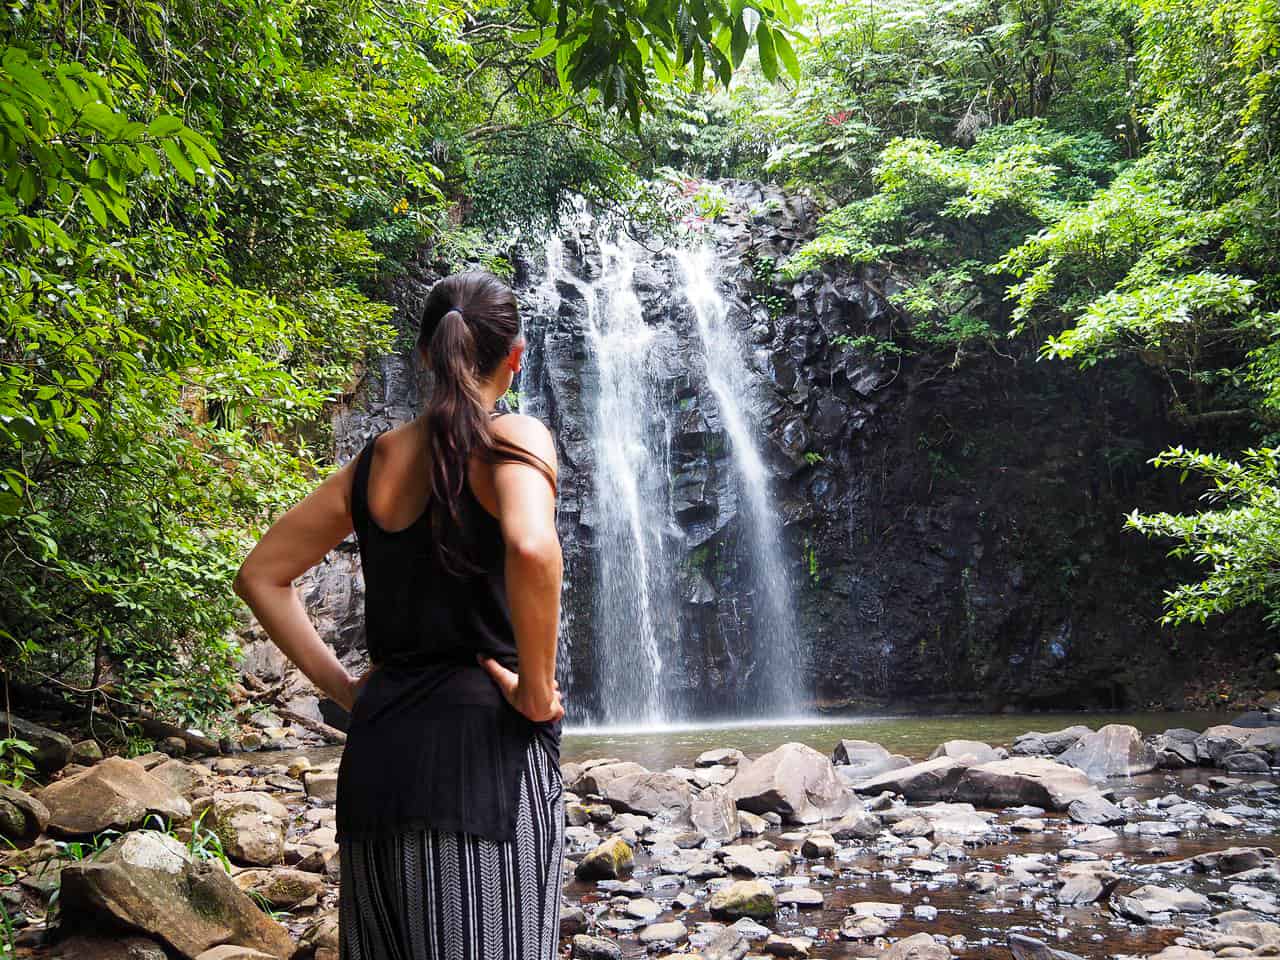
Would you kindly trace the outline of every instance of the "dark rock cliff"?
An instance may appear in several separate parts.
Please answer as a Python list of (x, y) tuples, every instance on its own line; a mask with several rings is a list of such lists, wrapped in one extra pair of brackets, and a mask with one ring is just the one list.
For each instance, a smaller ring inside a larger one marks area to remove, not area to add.
[[(826, 271), (784, 285), (768, 273), (813, 229), (807, 203), (758, 185), (729, 182), (730, 208), (707, 227), (720, 252), (721, 284), (755, 379), (753, 405), (783, 524), (783, 549), (804, 648), (802, 670), (814, 703), (826, 708), (910, 710), (1180, 706), (1190, 681), (1256, 669), (1265, 653), (1245, 624), (1225, 643), (1222, 630), (1173, 632), (1158, 627), (1160, 593), (1177, 579), (1163, 548), (1121, 528), (1127, 510), (1188, 507), (1173, 478), (1154, 474), (1144, 461), (1168, 443), (1184, 440), (1166, 419), (1160, 384), (1139, 364), (1081, 370), (1034, 359), (1034, 351), (879, 358), (855, 344), (860, 337), (888, 335), (893, 279), (882, 270)], [(636, 268), (634, 286), (647, 322), (662, 328), (671, 348), (655, 355), (652, 385), (666, 413), (670, 530), (663, 533), (670, 565), (678, 664), (665, 679), (682, 714), (732, 711), (736, 691), (752, 681), (750, 564), (719, 410), (696, 363), (689, 306), (677, 296), (672, 258), (660, 249)], [(520, 393), (556, 434), (562, 460), (559, 520), (567, 565), (562, 658), (567, 690), (581, 717), (593, 715), (612, 684), (598, 673), (593, 598), (600, 587), (590, 396), (598, 385), (585, 339), (581, 291), (562, 282), (551, 314), (538, 290), (543, 266), (518, 258), (516, 273), (532, 347)], [(424, 262), (387, 289), (406, 331), (401, 351), (370, 367), (355, 401), (336, 417), (339, 460), (353, 454), (369, 435), (412, 416), (421, 384), (412, 359), (412, 335), (422, 297), (443, 266)], [(361, 593), (352, 583), (357, 563), (348, 543), (307, 579), (307, 601), (343, 656), (359, 659)], [(566, 246), (574, 274), (587, 279), (598, 267), (589, 239), (576, 238)]]

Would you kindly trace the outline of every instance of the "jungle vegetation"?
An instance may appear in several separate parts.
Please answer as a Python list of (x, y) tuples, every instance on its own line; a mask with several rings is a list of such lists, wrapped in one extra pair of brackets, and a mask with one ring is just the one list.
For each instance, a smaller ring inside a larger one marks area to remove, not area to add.
[(1180, 515), (1134, 513), (1127, 523), (1199, 561), (1204, 575), (1167, 596), (1166, 620), (1180, 624), (1255, 604), (1280, 622), (1280, 436), (1280, 346), (1278, 330), (1280, 23), (1272, 0), (536, 0), (322, 0), (304, 5), (274, 0), (90, 0), (80, 3), (15, 0), (0, 17), (0, 619), (0, 657), (9, 675), (60, 689), (89, 705), (152, 704), (180, 724), (209, 724), (222, 713), (235, 671), (237, 602), (227, 586), (253, 534), (329, 469), (328, 406), (348, 395), (363, 360), (393, 337), (380, 287), (418, 257), (508, 271), (512, 245), (555, 222), (576, 194), (654, 222), (715, 213), (713, 201), (686, 183), (714, 177), (766, 178), (811, 195), (825, 211), (817, 237), (777, 271), (778, 284), (810, 270), (888, 263), (902, 280), (897, 326), (865, 349), (946, 355), (955, 366), (986, 351), (1035, 351), (1047, 361), (1089, 365), (1127, 354), (1157, 368), (1187, 429), (1223, 424), (1221, 445), (1150, 453), (1205, 490), (1203, 510)]

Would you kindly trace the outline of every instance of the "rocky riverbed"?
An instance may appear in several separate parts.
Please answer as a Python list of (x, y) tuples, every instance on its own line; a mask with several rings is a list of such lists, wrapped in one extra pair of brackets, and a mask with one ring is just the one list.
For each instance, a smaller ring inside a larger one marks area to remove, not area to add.
[[(1272, 771), (1280, 760), (1280, 727), (1221, 726), (1144, 735), (1131, 726), (1114, 724), (1026, 733), (1003, 745), (951, 739), (924, 757), (904, 757), (866, 740), (839, 740), (827, 754), (794, 742), (752, 757), (729, 745), (701, 753), (691, 765), (659, 771), (607, 756), (563, 764), (566, 846), (562, 953), (587, 960), (670, 955), (717, 960), (755, 956), (931, 958), (960, 957), (1160, 957), (1164, 960), (1280, 955), (1280, 790)], [(0, 787), (0, 833), (13, 845), (0, 862), (0, 900), (14, 930), (0, 941), (18, 956), (111, 960), (307, 958), (335, 960), (338, 857), (332, 826), (337, 761), (272, 763), (260, 756), (97, 758), (89, 748), (28, 728), (46, 787), (28, 792)]]

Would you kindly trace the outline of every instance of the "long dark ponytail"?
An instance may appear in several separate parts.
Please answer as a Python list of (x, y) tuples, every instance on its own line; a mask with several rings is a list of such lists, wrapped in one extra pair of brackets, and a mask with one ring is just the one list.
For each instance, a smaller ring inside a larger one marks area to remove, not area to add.
[(418, 344), (425, 355), (434, 381), (424, 418), (431, 465), (429, 512), (435, 551), (446, 568), (455, 572), (476, 567), (463, 540), (460, 506), (471, 458), (520, 460), (543, 471), (554, 486), (554, 475), (538, 456), (494, 437), (480, 386), (508, 354), (520, 335), (517, 301), (512, 290), (495, 275), (479, 270), (447, 276), (432, 286), (423, 309)]

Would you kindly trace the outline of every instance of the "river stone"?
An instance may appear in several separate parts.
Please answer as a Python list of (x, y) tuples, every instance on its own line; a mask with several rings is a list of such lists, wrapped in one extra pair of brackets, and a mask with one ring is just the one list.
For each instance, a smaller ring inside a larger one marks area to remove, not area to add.
[(1029, 803), (1051, 810), (1064, 810), (1077, 798), (1093, 791), (1087, 776), (1079, 770), (1046, 758), (1036, 757), (1016, 757), (972, 766), (966, 769), (955, 789), (955, 798), (983, 806), (1002, 806)]
[(1117, 839), (1118, 835), (1115, 831), (1100, 825), (1092, 825), (1071, 836), (1070, 840), (1071, 844), (1087, 844), (1110, 841)]
[(310, 897), (322, 894), (324, 883), (323, 878), (317, 874), (296, 869), (283, 868), (242, 870), (233, 876), (236, 885), (246, 892), (259, 895), (275, 908), (292, 909)]
[(81, 936), (77, 935), (59, 941), (52, 949), (49, 960), (168, 960), (168, 956), (162, 946), (151, 939), (140, 936), (113, 936), (105, 938), (94, 936)]
[(1092, 792), (1071, 801), (1067, 808), (1068, 815), (1074, 822), (1091, 825), (1107, 825), (1124, 823), (1126, 819), (1125, 811), (1098, 793)]
[(1083, 960), (1079, 955), (1055, 949), (1042, 941), (1017, 933), (1011, 933), (1007, 941), (1014, 960)]
[(777, 896), (778, 904), (785, 906), (794, 906), (804, 909), (820, 908), (824, 901), (823, 893), (818, 889), (811, 887), (797, 887), (782, 892)]
[(700, 767), (695, 770), (691, 779), (692, 783), (701, 788), (714, 785), (723, 786), (730, 782), (737, 774), (738, 770), (736, 766), (715, 765), (706, 767)]
[(190, 799), (200, 788), (208, 786), (212, 776), (209, 770), (204, 765), (170, 758), (164, 760), (147, 771), (154, 777), (166, 783), (176, 792)]
[(772, 918), (776, 912), (777, 900), (773, 889), (767, 882), (760, 880), (745, 880), (732, 883), (711, 895), (707, 902), (708, 909), (713, 917), (732, 919), (747, 917), (759, 920)]
[(98, 929), (105, 923), (118, 923), (155, 937), (186, 957), (193, 957), (218, 944), (230, 944), (251, 947), (278, 958), (291, 957), (297, 948), (285, 927), (265, 915), (216, 861), (193, 861), (182, 843), (167, 835), (147, 829), (128, 833), (93, 858), (69, 864), (62, 871), (60, 913), (64, 926)]
[(166, 783), (154, 777), (134, 761), (120, 757), (108, 757), (99, 763), (48, 785), (36, 797), (49, 811), (48, 831), (61, 836), (83, 836), (110, 828), (125, 831), (139, 824), (152, 812), (177, 821), (187, 821), (192, 813), (190, 804)]
[(278, 960), (270, 955), (252, 948), (226, 944), (214, 947), (198, 955), (194, 960)]
[(1173, 736), (1177, 728), (1152, 737), (1151, 743), (1157, 754), (1157, 764), (1160, 769), (1178, 769), (1196, 765), (1198, 761), (1194, 739), (1199, 736), (1193, 731), (1185, 731), (1192, 734), (1191, 740)]
[(1092, 780), (1102, 780), (1115, 776), (1130, 776), (1156, 770), (1157, 756), (1155, 749), (1143, 739), (1141, 732), (1131, 725), (1107, 724), (1095, 732), (1085, 734), (1059, 756), (1060, 761), (1081, 770)]
[(942, 756), (957, 758), (972, 757), (972, 762), (981, 763), (1002, 759), (995, 749), (985, 743), (977, 741), (960, 739), (952, 739), (944, 742), (934, 749), (928, 759), (935, 759)]
[(1057, 902), (1067, 905), (1085, 905), (1093, 903), (1101, 897), (1103, 892), (1103, 885), (1101, 881), (1096, 875), (1084, 874), (1077, 874), (1068, 878), (1061, 888), (1056, 893)]
[(604, 782), (601, 794), (614, 810), (648, 816), (661, 823), (688, 825), (692, 799), (692, 792), (687, 782), (669, 773), (633, 772), (612, 778)]
[(1253, 730), (1228, 724), (1209, 727), (1197, 738), (1194, 744), (1198, 763), (1216, 766), (1220, 759), (1229, 753), (1237, 751), (1245, 746)]
[(1056, 731), (1048, 732), (1031, 731), (1016, 737), (1010, 749), (1010, 754), (1017, 756), (1036, 756), (1060, 754), (1071, 746), (1081, 737), (1093, 731), (1085, 725), (1073, 725)]
[(701, 948), (700, 955), (703, 960), (742, 960), (750, 950), (749, 942), (740, 931), (733, 926), (726, 926), (717, 931), (706, 945)]
[(1270, 763), (1268, 755), (1257, 749), (1245, 749), (1229, 753), (1222, 757), (1220, 763), (1222, 768), (1235, 773), (1267, 773), (1270, 769)]
[(604, 795), (604, 786), (617, 777), (651, 772), (640, 764), (628, 761), (616, 761), (602, 764), (588, 765), (584, 764), (584, 771), (576, 781), (566, 786), (574, 793)]
[(615, 836), (600, 843), (579, 862), (575, 869), (576, 879), (584, 880), (616, 879), (630, 873), (634, 865), (634, 857), (631, 847), (619, 837)]
[(834, 856), (836, 852), (836, 843), (834, 837), (827, 831), (813, 831), (803, 838), (800, 850), (802, 856), (808, 859), (822, 859)]
[(1190, 862), (1194, 869), (1203, 872), (1217, 871), (1227, 875), (1261, 867), (1275, 857), (1273, 849), (1265, 847), (1230, 847), (1222, 850), (1203, 853), (1190, 857)]
[(1148, 913), (1176, 912), (1209, 913), (1212, 909), (1210, 901), (1203, 895), (1187, 889), (1178, 890), (1151, 885), (1144, 885), (1129, 892), (1128, 896), (1139, 903)]
[(65, 767), (71, 760), (73, 745), (68, 737), (49, 728), (0, 710), (0, 730), (7, 731), (5, 736), (12, 736), (30, 743), (35, 749), (29, 758), (37, 769), (44, 773), (53, 773)]
[(578, 934), (572, 938), (570, 957), (574, 960), (622, 960), (623, 956), (622, 949), (615, 941), (583, 934)]
[(219, 838), (228, 857), (236, 862), (252, 866), (268, 866), (282, 862), (284, 857), (286, 823), (289, 815), (286, 807), (270, 795), (253, 790), (222, 794), (196, 802), (196, 813), (212, 807), (203, 821)]
[(0, 836), (19, 848), (29, 847), (47, 827), (50, 819), (50, 813), (43, 803), (27, 793), (0, 783)]
[(755, 876), (780, 874), (785, 871), (790, 862), (790, 857), (784, 852), (767, 849), (762, 850), (746, 844), (723, 846), (719, 852), (730, 872)]
[(851, 807), (853, 798), (846, 784), (836, 773), (833, 765), (825, 756), (804, 744), (792, 742), (784, 744), (739, 768), (739, 773), (727, 787), (740, 808), (759, 814), (778, 813), (788, 823), (809, 823), (840, 816)]
[(842, 739), (833, 751), (832, 760), (841, 776), (850, 781), (861, 780), (910, 765), (912, 761), (908, 757), (892, 754), (880, 744), (863, 740)]
[(695, 760), (695, 767), (726, 766), (737, 766), (746, 759), (745, 755), (741, 750), (734, 748), (716, 748), (702, 752)]
[(866, 811), (859, 809), (854, 809), (845, 814), (831, 829), (831, 834), (838, 840), (868, 840), (877, 836), (883, 828), (880, 819)]
[(784, 936), (780, 934), (771, 933), (766, 940), (763, 948), (765, 953), (772, 956), (808, 958), (814, 942), (810, 937), (796, 936)]
[(922, 932), (898, 941), (879, 955), (879, 960), (949, 960), (951, 954), (948, 948), (934, 940), (930, 934)]
[(969, 760), (950, 757), (941, 757), (880, 774), (854, 784), (853, 789), (859, 793), (875, 794), (885, 790), (900, 794), (910, 800), (927, 800), (950, 799), (969, 764)]
[(639, 931), (638, 938), (642, 944), (647, 944), (665, 942), (682, 943), (688, 940), (688, 930), (682, 922), (676, 920), (648, 924)]
[(689, 809), (689, 818), (696, 830), (706, 837), (723, 842), (735, 839), (741, 834), (739, 813), (731, 793), (721, 786), (708, 786), (692, 798)]

